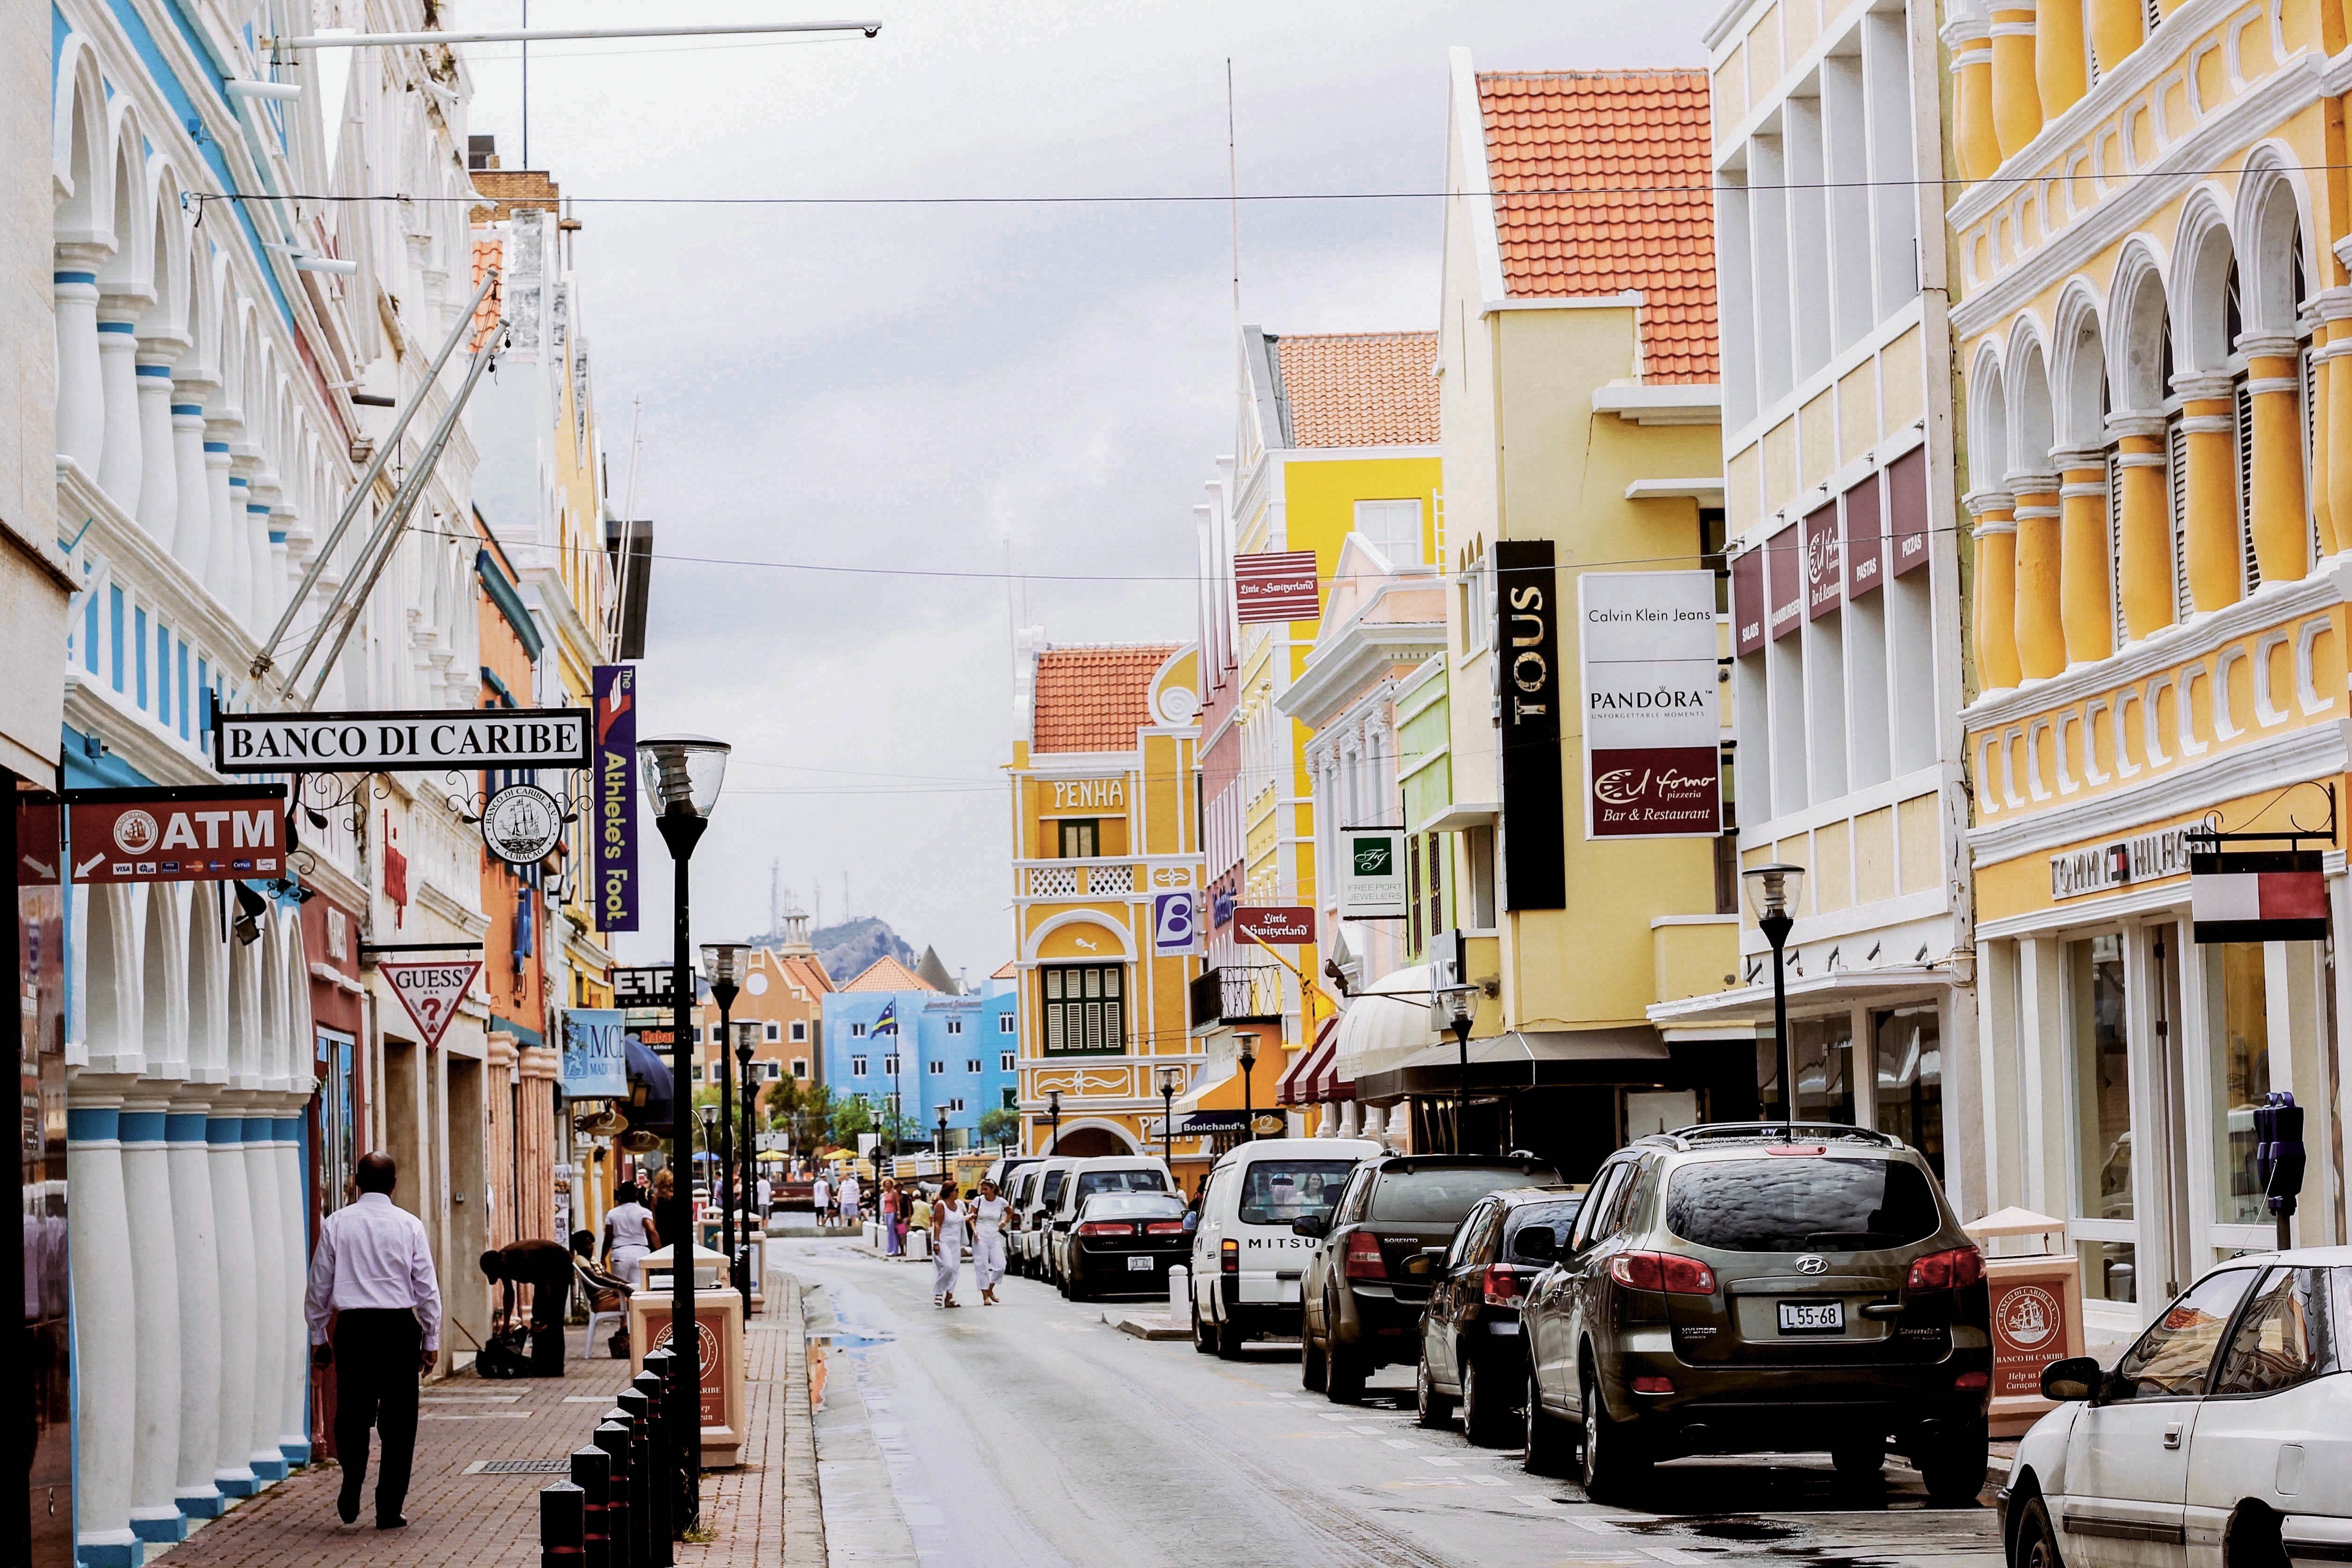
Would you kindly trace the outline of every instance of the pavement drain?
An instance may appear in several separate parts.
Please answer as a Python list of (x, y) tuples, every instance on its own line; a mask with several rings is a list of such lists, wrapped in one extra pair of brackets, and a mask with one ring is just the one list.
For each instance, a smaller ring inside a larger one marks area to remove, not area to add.
[(570, 1458), (540, 1459), (509, 1459), (478, 1460), (467, 1466), (462, 1473), (468, 1475), (569, 1475), (571, 1464)]

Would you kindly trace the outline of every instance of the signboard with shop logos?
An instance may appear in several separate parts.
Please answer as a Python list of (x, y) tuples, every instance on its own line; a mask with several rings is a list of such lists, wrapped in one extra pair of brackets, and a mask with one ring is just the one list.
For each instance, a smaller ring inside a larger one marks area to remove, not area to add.
[(1583, 574), (1578, 580), (1584, 703), (1587, 838), (1717, 837), (1721, 830), (1716, 579), (1712, 571)]
[(1318, 618), (1320, 611), (1316, 557), (1312, 550), (1236, 555), (1234, 563), (1237, 619), (1242, 623), (1280, 623)]
[(454, 709), (397, 711), (218, 714), (214, 719), (215, 765), (220, 773), (371, 772), (587, 767), (591, 761), (590, 712), (586, 710)]
[(622, 1009), (571, 1009), (564, 1015), (564, 1041), (562, 1060), (562, 1090), (568, 1100), (603, 1099), (625, 1100), (628, 1096), (625, 1016)]
[(1884, 575), (1885, 543), (1878, 475), (1871, 473), (1847, 490), (1843, 499), (1844, 517), (1843, 551), (1846, 597), (1856, 600), (1880, 588)]
[(597, 666), (593, 671), (593, 703), (595, 746), (593, 788), (593, 811), (592, 899), (601, 929), (610, 931), (638, 930), (637, 856), (635, 798), (635, 667), (629, 665)]
[(1296, 946), (1310, 944), (1315, 941), (1315, 912), (1309, 908), (1294, 906), (1239, 906), (1234, 914), (1235, 931), (1240, 940), (1263, 946)]
[(251, 879), (276, 880), (287, 876), (288, 835), (284, 785), (247, 785), (226, 788), (140, 788), (78, 790), (66, 793), (70, 880), (86, 883)]
[(2325, 941), (2330, 933), (2323, 855), (2320, 851), (2224, 851), (2212, 839), (2191, 839), (2189, 862), (2194, 942), (2200, 943)]
[(1152, 898), (1153, 952), (1156, 958), (1196, 955), (1202, 952), (1197, 894), (1190, 890), (1156, 893)]
[(1339, 833), (1339, 914), (1342, 920), (1404, 920), (1407, 916), (1407, 892), (1404, 870), (1404, 837), (1402, 830), (1384, 828), (1341, 828)]
[(2137, 882), (2179, 875), (2189, 870), (2188, 826), (2154, 832), (2099, 847), (2066, 852), (2050, 858), (2053, 900), (2064, 900), (2109, 890)]
[(1842, 602), (1844, 577), (1837, 502), (1833, 500), (1811, 511), (1802, 520), (1805, 569), (1806, 619), (1815, 619), (1838, 608)]
[(527, 867), (538, 865), (556, 849), (565, 825), (562, 810), (550, 794), (530, 784), (509, 784), (493, 794), (486, 805), (479, 826), (485, 847), (499, 859), (511, 866)]
[(1507, 831), (1502, 835), (1505, 903), (1511, 910), (1565, 907), (1565, 823), (1559, 592), (1553, 541), (1506, 540), (1496, 542), (1492, 554), (1496, 575), (1496, 704), (1501, 732), (1500, 783)]
[(616, 1004), (625, 1008), (670, 1007), (673, 1004), (675, 970), (669, 965), (615, 967), (613, 972), (614, 994)]
[(457, 962), (380, 962), (376, 968), (419, 1030), (423, 1044), (429, 1049), (437, 1046), (458, 1010), (459, 1002), (482, 967), (479, 959)]

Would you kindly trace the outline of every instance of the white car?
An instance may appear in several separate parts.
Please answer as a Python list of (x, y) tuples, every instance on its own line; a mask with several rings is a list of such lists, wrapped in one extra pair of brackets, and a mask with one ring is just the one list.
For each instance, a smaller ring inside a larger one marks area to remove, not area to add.
[(2086, 1356), (2053, 1363), (2042, 1375), (2044, 1396), (2066, 1402), (2026, 1434), (1998, 1498), (2007, 1561), (2014, 1568), (2277, 1568), (2292, 1563), (2352, 1563), (2352, 1247), (2320, 1247), (2237, 1258), (2211, 1269), (2176, 1300), (2108, 1371)]
[(1311, 1138), (1262, 1140), (1241, 1143), (1222, 1157), (1209, 1176), (1192, 1252), (1192, 1327), (1196, 1350), (1232, 1359), (1246, 1339), (1257, 1335), (1297, 1336), (1301, 1321), (1300, 1282), (1318, 1242), (1295, 1232), (1292, 1223), (1302, 1215), (1328, 1214), (1354, 1165), (1382, 1152), (1371, 1141)]
[(1028, 1181), (1013, 1209), (1014, 1232), (1011, 1239), (1013, 1258), (1022, 1274), (1034, 1279), (1045, 1279), (1045, 1227), (1067, 1172), (1076, 1162), (1069, 1157), (1050, 1157), (1019, 1173)]

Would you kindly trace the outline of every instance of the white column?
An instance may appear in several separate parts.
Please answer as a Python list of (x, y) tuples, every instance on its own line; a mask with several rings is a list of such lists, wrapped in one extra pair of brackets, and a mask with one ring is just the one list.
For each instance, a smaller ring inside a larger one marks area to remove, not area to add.
[(176, 1502), (182, 1397), (179, 1287), (164, 1099), (168, 1085), (152, 1081), (122, 1110), (120, 1133), (131, 1250), (130, 1285), (135, 1322), (136, 1416), (130, 1516), (132, 1531), (147, 1542), (174, 1542), (184, 1536), (184, 1517)]
[(73, 1087), (78, 1103), (69, 1103), (68, 1113), (69, 1268), (73, 1306), (75, 1461), (73, 1491), (75, 1552), (78, 1563), (100, 1568), (137, 1568), (143, 1551), (130, 1525), (135, 1415), (134, 1310), (131, 1292), (122, 1288), (132, 1264), (120, 1132), (120, 1097), (97, 1091), (97, 1083), (79, 1079)]
[(269, 580), (271, 584), (270, 607), (260, 629), (265, 633), (285, 609), (294, 585), (291, 534), (299, 521), (299, 513), (279, 500), (274, 502), (270, 515), (266, 519), (271, 563)]
[(212, 524), (200, 580), (235, 619), (241, 616), (239, 591), (242, 560), (236, 550), (236, 521), (243, 518), (241, 487), (233, 492), (230, 439), (240, 425), (236, 419), (224, 416), (217, 403), (206, 408), (205, 450)]
[(225, 1500), (214, 1473), (218, 1444), (218, 1393), (221, 1376), (220, 1264), (207, 1139), (207, 1102), (196, 1098), (176, 1103), (165, 1121), (177, 1278), (182, 1372), (175, 1500), (181, 1513), (189, 1518), (213, 1518), (221, 1513)]
[(221, 1492), (231, 1497), (251, 1497), (259, 1488), (249, 1460), (254, 1413), (256, 1267), (251, 1210), (243, 1150), (244, 1121), (241, 1109), (233, 1103), (215, 1110), (206, 1131), (215, 1214), (213, 1231), (219, 1270), (220, 1374), (216, 1398), (217, 1427), (214, 1478)]
[(249, 484), (247, 546), (253, 582), (250, 618), (257, 638), (274, 620), (278, 611), (282, 574), (279, 563), (282, 550), (274, 552), (271, 542), (272, 514), (279, 495), (276, 476), (266, 468), (256, 468)]
[(57, 335), (58, 397), (56, 436), (58, 454), (72, 458), (93, 480), (97, 477), (105, 437), (106, 412), (98, 340), (96, 269), (108, 253), (102, 246), (62, 245), (56, 247), (53, 301)]
[(273, 1118), (249, 1114), (245, 1121), (243, 1151), (255, 1257), (255, 1311), (244, 1331), (251, 1337), (254, 1388), (247, 1435), (249, 1464), (257, 1479), (266, 1483), (283, 1479), (289, 1468), (277, 1445), (286, 1373), (282, 1352), (286, 1324), (284, 1281), (288, 1252), (280, 1226), (281, 1205), (272, 1144), (276, 1131)]
[(135, 363), (138, 348), (134, 323), (139, 306), (110, 296), (101, 300), (97, 325), (104, 428), (97, 479), (124, 513), (137, 516), (144, 468)]
[(307, 1326), (302, 1314), (309, 1260), (307, 1220), (310, 1205), (301, 1177), (302, 1118), (297, 1113), (279, 1117), (272, 1150), (278, 1174), (281, 1215), (279, 1228), (289, 1263), (281, 1293), (286, 1304), (286, 1330), (281, 1336), (280, 1353), (287, 1370), (279, 1410), (278, 1447), (289, 1464), (309, 1463), (310, 1453)]
[(180, 515), (180, 461), (173, 413), (173, 387), (170, 366), (186, 346), (183, 340), (143, 336), (138, 338), (135, 372), (142, 468), (136, 519), (163, 550), (173, 550)]
[(176, 521), (172, 542), (173, 553), (192, 576), (202, 582), (212, 527), (212, 502), (205, 447), (205, 401), (217, 390), (201, 379), (174, 377), (171, 386), (171, 419), (176, 473)]
[(254, 466), (248, 443), (232, 442), (231, 450), (228, 570), (235, 586), (231, 608), (235, 618), (248, 626), (256, 617), (261, 582), (256, 567), (253, 536), (255, 526), (252, 479)]

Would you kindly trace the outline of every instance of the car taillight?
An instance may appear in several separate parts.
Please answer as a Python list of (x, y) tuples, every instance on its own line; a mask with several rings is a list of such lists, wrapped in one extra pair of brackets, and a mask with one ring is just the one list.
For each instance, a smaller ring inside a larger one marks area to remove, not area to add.
[(1508, 1305), (1516, 1303), (1521, 1294), (1517, 1270), (1507, 1265), (1496, 1264), (1487, 1266), (1482, 1275), (1482, 1297), (1487, 1305)]
[(1102, 1237), (1132, 1236), (1134, 1228), (1130, 1224), (1120, 1222), (1097, 1221), (1082, 1223), (1076, 1228), (1080, 1236)]
[(1963, 1391), (1974, 1391), (1985, 1389), (1989, 1384), (1988, 1373), (1980, 1371), (1973, 1371), (1960, 1373), (1955, 1380), (1954, 1388)]
[(1635, 1289), (1694, 1295), (1714, 1295), (1717, 1283), (1710, 1268), (1701, 1261), (1683, 1256), (1643, 1251), (1621, 1253), (1612, 1259), (1609, 1268), (1612, 1278), (1619, 1283)]
[(1181, 1220), (1150, 1222), (1145, 1227), (1146, 1233), (1151, 1235), (1181, 1235), (1184, 1231), (1184, 1225)]
[(1228, 1237), (1220, 1242), (1220, 1269), (1223, 1274), (1237, 1275), (1239, 1271), (1239, 1246), (1237, 1240)]
[(1665, 1394), (1675, 1392), (1671, 1379), (1664, 1376), (1642, 1375), (1631, 1379), (1631, 1387), (1634, 1393), (1648, 1394)]
[(1386, 1279), (1387, 1268), (1377, 1237), (1367, 1231), (1358, 1230), (1349, 1234), (1344, 1256), (1343, 1272), (1348, 1279)]
[(1929, 1292), (1963, 1289), (1981, 1283), (1986, 1279), (1983, 1255), (1973, 1247), (1961, 1247), (1923, 1257), (1913, 1261), (1908, 1272), (1907, 1287), (1911, 1291)]

